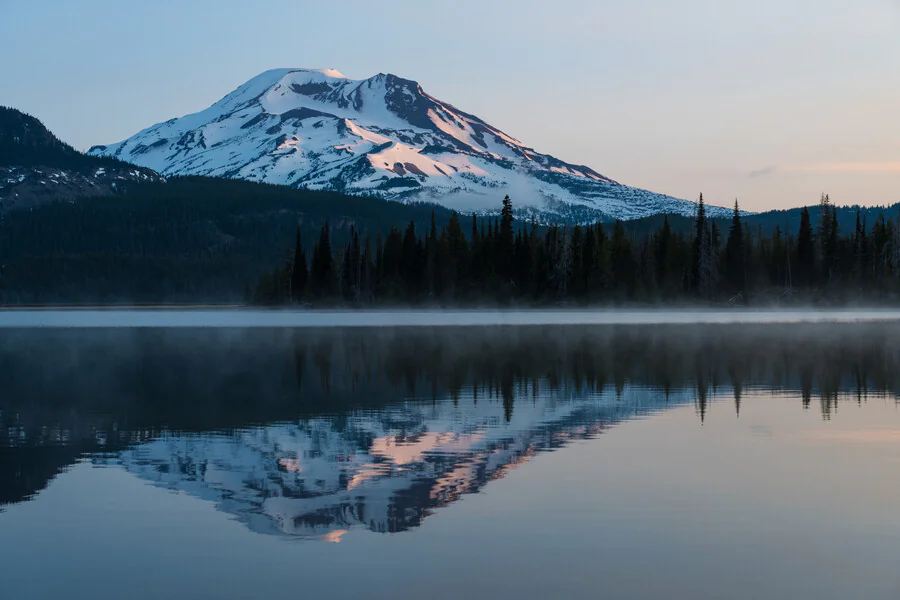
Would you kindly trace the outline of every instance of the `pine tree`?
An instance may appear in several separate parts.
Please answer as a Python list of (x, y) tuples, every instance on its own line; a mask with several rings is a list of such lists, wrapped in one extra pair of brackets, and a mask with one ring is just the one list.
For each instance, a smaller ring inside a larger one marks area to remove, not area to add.
[(305, 252), (303, 247), (301, 238), (300, 227), (298, 226), (296, 232), (294, 255), (292, 263), (290, 292), (292, 302), (297, 303), (302, 301), (306, 286), (308, 277), (308, 270)]
[(368, 232), (366, 235), (361, 267), (362, 271), (360, 290), (361, 301), (368, 303), (372, 303), (374, 299), (374, 278), (375, 270), (371, 247), (371, 237)]
[(800, 223), (797, 239), (797, 281), (806, 287), (812, 286), (815, 279), (815, 250), (811, 223), (809, 211), (807, 207), (802, 207)]
[(440, 276), (436, 263), (438, 250), (438, 237), (434, 209), (431, 210), (431, 223), (428, 238), (425, 244), (425, 281), (427, 295), (431, 298), (435, 297), (437, 282)]
[(634, 291), (635, 273), (635, 267), (631, 244), (626, 235), (621, 220), (616, 220), (611, 243), (611, 251), (612, 275), (620, 299), (631, 297)]
[(322, 227), (319, 239), (313, 250), (313, 262), (311, 272), (311, 282), (313, 286), (314, 294), (321, 298), (329, 298), (333, 295), (335, 286), (334, 261), (330, 240), (330, 224), (326, 221)]
[(446, 251), (442, 256), (442, 266), (445, 295), (449, 295), (451, 299), (455, 298), (464, 278), (464, 274), (470, 259), (470, 248), (464, 234), (458, 214), (453, 210), (446, 228)]
[(719, 271), (718, 267), (721, 242), (721, 236), (718, 227), (716, 223), (707, 221), (708, 225), (708, 229), (703, 239), (703, 244), (701, 245), (700, 282), (700, 294), (702, 298), (708, 299), (712, 298), (716, 291), (719, 278)]
[(691, 275), (691, 289), (695, 294), (699, 294), (702, 286), (702, 273), (705, 248), (708, 244), (707, 220), (703, 196), (701, 192), (699, 197), (697, 215), (695, 222), (692, 250)]
[(512, 265), (514, 252), (513, 221), (514, 221), (512, 203), (510, 198), (507, 194), (502, 202), (501, 217), (497, 242), (498, 248), (497, 257), (500, 262), (498, 272), (505, 282), (512, 278)]
[(422, 288), (421, 250), (422, 246), (421, 241), (416, 237), (415, 222), (411, 220), (408, 225), (404, 234), (402, 244), (401, 259), (401, 272), (404, 284), (404, 288), (408, 298), (412, 299), (418, 296), (419, 292)]
[(893, 218), (887, 221), (888, 236), (890, 248), (887, 252), (889, 256), (888, 262), (890, 266), (890, 272), (895, 281), (900, 277), (900, 214), (895, 225)]
[(567, 278), (569, 283), (567, 293), (573, 297), (577, 298), (582, 296), (586, 288), (585, 283), (586, 277), (586, 273), (584, 261), (585, 243), (582, 228), (576, 224), (573, 228), (571, 237), (569, 242), (568, 253), (570, 257), (568, 267)]
[(725, 253), (725, 269), (730, 289), (729, 293), (733, 294), (744, 292), (746, 288), (746, 274), (745, 267), (746, 253), (744, 231), (737, 199), (735, 201), (732, 222), (727, 239)]
[(838, 225), (835, 211), (828, 195), (823, 193), (820, 198), (819, 211), (819, 224), (817, 237), (822, 277), (829, 285), (833, 282), (837, 250), (837, 243)]
[(855, 281), (856, 285), (861, 289), (869, 284), (871, 272), (869, 253), (869, 240), (867, 229), (865, 216), (861, 215), (861, 211), (857, 208), (856, 220), (856, 224), (853, 241)]
[(655, 261), (656, 279), (661, 285), (668, 279), (669, 257), (671, 251), (672, 235), (668, 215), (665, 215), (662, 229), (655, 235)]

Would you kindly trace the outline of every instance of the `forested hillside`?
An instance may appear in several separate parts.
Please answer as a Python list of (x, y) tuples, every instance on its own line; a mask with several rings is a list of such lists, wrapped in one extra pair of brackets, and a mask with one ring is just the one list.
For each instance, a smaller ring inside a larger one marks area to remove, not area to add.
[(87, 197), (121, 195), (142, 184), (165, 181), (160, 175), (150, 169), (140, 167), (109, 157), (94, 157), (83, 154), (60, 140), (35, 117), (12, 108), (0, 107), (0, 215), (23, 210), (31, 210), (41, 205), (64, 201), (71, 201)]
[(465, 225), (455, 212), (446, 226), (439, 228), (434, 220), (427, 231), (410, 222), (403, 231), (394, 226), (384, 238), (353, 230), (351, 240), (341, 246), (334, 243), (328, 223), (322, 227), (309, 259), (298, 230), (294, 258), (264, 275), (254, 291), (254, 302), (272, 305), (296, 303), (366, 305), (389, 304), (624, 304), (643, 303), (690, 304), (716, 303), (765, 305), (769, 304), (895, 302), (900, 291), (900, 226), (882, 213), (871, 224), (862, 210), (857, 210), (853, 228), (843, 232), (836, 207), (823, 195), (813, 222), (809, 208), (801, 209), (796, 231), (775, 226), (769, 234), (760, 223), (752, 228), (735, 204), (730, 224), (708, 219), (702, 197), (691, 231), (675, 231), (666, 215), (656, 232), (628, 232), (621, 220), (615, 223), (610, 234), (602, 224), (587, 226), (516, 224), (511, 199), (505, 198), (500, 218), (467, 217)]
[(114, 158), (89, 156), (79, 152), (53, 135), (38, 119), (16, 109), (0, 106), (0, 165), (13, 165), (21, 167), (40, 166), (67, 168), (74, 168), (124, 165), (128, 164)]
[[(28, 211), (6, 212), (0, 220), (0, 303), (119, 303), (146, 302), (225, 303), (243, 302), (246, 284), (253, 284), (267, 268), (291, 255), (297, 227), (313, 241), (325, 221), (329, 221), (336, 243), (346, 240), (351, 225), (360, 230), (387, 231), (391, 225), (414, 220), (424, 229), (430, 221), (433, 208), (333, 193), (296, 190), (287, 187), (211, 178), (192, 177), (171, 179), (166, 183), (144, 184), (135, 192), (114, 197), (85, 198), (74, 202), (56, 202)], [(449, 210), (434, 208), (437, 220), (443, 225), (449, 218)]]
[[(540, 224), (490, 217), (456, 216), (444, 208), (223, 179), (190, 177), (140, 185), (123, 195), (53, 202), (25, 211), (10, 211), (0, 215), (0, 302), (7, 304), (184, 303), (236, 304), (252, 298), (269, 305), (297, 301), (314, 304), (429, 303), (439, 304), (654, 303), (726, 302), (741, 292), (741, 302), (851, 301), (864, 298), (890, 302), (893, 297), (894, 251), (896, 209), (860, 211), (863, 236), (856, 242), (855, 210), (828, 205), (829, 222), (837, 222), (835, 250), (825, 252), (820, 206), (809, 209), (816, 266), (805, 281), (797, 241), (802, 209), (740, 217), (747, 251), (747, 286), (735, 285), (722, 264), (731, 223), (727, 220), (707, 220), (717, 274), (714, 287), (701, 295), (691, 268), (697, 219), (671, 215), (588, 227)], [(322, 290), (312, 287), (301, 295), (291, 292), (284, 274), (294, 270), (298, 229), (312, 286), (314, 259), (326, 222), (331, 260), (315, 263), (333, 270)], [(509, 261), (496, 240), (508, 238), (511, 226), (516, 261)], [(368, 283), (348, 285), (349, 268), (366, 274)], [(379, 236), (382, 242), (382, 280), (376, 285)], [(347, 267), (345, 260), (356, 250), (358, 258)], [(826, 253), (831, 265), (824, 280)], [(363, 257), (367, 237), (371, 254)], [(517, 274), (511, 278), (508, 270), (514, 263)], [(444, 263), (450, 245), (455, 253)]]

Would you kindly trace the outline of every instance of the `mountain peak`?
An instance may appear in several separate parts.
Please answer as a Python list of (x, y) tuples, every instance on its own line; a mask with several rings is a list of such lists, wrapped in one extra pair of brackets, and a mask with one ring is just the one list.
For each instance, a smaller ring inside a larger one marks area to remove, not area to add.
[(313, 71), (319, 72), (328, 77), (338, 79), (346, 79), (348, 78), (339, 71), (335, 69), (332, 69), (313, 69)]
[(363, 80), (350, 79), (334, 69), (275, 69), (261, 73), (203, 111), (154, 125), (119, 143), (91, 148), (90, 154), (113, 156), (171, 175), (204, 175), (246, 179), (310, 189), (324, 189), (405, 201), (432, 201), (461, 211), (494, 211), (504, 194), (510, 194), (520, 209), (585, 221), (640, 217), (660, 212), (694, 213), (695, 203), (621, 185), (588, 167), (569, 163), (537, 151), (477, 117), (427, 94), (416, 81), (385, 72)]
[(76, 159), (80, 155), (75, 149), (61, 141), (47, 129), (41, 121), (28, 114), (13, 108), (0, 106), (0, 165), (50, 164), (55, 161)]
[(330, 68), (323, 69), (301, 68), (284, 68), (268, 70), (262, 74), (273, 74), (279, 78), (289, 74), (306, 74), (315, 79), (324, 80), (330, 79), (339, 80), (349, 79), (338, 70)]
[(164, 181), (157, 173), (107, 157), (85, 155), (58, 139), (39, 119), (13, 108), (0, 107), (0, 213), (20, 209), (27, 209), (48, 202), (122, 193), (136, 183)]

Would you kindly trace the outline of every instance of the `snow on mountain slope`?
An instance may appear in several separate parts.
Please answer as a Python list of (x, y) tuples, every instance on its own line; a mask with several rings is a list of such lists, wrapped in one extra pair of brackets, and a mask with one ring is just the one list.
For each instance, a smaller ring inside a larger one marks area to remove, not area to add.
[[(333, 70), (279, 69), (261, 73), (204, 111), (154, 125), (119, 143), (91, 148), (89, 154), (112, 156), (159, 171), (168, 176), (189, 174), (238, 178), (297, 187), (376, 196), (401, 201), (430, 201), (464, 211), (496, 211), (504, 194), (510, 194), (518, 208), (586, 220), (631, 219), (662, 212), (694, 214), (695, 203), (619, 184), (586, 166), (573, 165), (538, 152), (478, 118), (426, 94), (416, 82), (384, 73), (364, 80), (352, 80)], [(712, 214), (723, 217), (728, 211), (712, 207)]]
[(367, 529), (378, 532), (397, 532), (417, 527), (435, 510), (478, 490), (529, 460), (536, 452), (553, 451), (577, 440), (590, 439), (626, 420), (690, 403), (694, 397), (690, 390), (678, 390), (668, 396), (648, 388), (630, 387), (619, 393), (612, 386), (586, 398), (577, 392), (559, 393), (543, 383), (529, 402), (517, 402), (510, 416), (501, 400), (474, 402), (472, 397), (458, 399), (464, 408), (447, 399), (440, 402), (403, 402), (375, 411), (354, 411), (343, 415), (338, 424), (333, 417), (318, 417), (221, 433), (189, 434), (170, 432), (123, 451), (109, 462), (155, 484), (205, 499), (258, 533), (295, 536), (335, 542), (352, 529)]

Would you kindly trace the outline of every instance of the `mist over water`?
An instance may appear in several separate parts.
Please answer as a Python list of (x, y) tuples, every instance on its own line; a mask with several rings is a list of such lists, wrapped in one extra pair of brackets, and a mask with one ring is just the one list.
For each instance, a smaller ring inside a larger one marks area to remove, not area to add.
[[(344, 313), (73, 311), (64, 318), (88, 315), (85, 326), (6, 327), (0, 341), (0, 560), (15, 576), (0, 580), (2, 598), (117, 598), (122, 589), (140, 589), (142, 597), (246, 598), (297, 588), (314, 597), (595, 597), (600, 588), (612, 597), (795, 598), (892, 598), (900, 588), (894, 558), (900, 548), (900, 525), (892, 515), (900, 487), (890, 475), (900, 463), (900, 323), (886, 312), (703, 312), (708, 322), (682, 323), (696, 313), (617, 312), (443, 313), (448, 318), (473, 318), (467, 326), (419, 324), (429, 313), (365, 313), (353, 328), (333, 325)], [(268, 320), (300, 318), (318, 326), (280, 328)], [(548, 323), (528, 326), (496, 322), (498, 314)], [(86, 585), (100, 566), (106, 574), (107, 589)], [(87, 538), (101, 559), (73, 552)], [(588, 322), (591, 317), (625, 319), (616, 325)], [(139, 326), (153, 315), (171, 327)], [(244, 326), (230, 328), (216, 318), (243, 320)]]
[(816, 323), (894, 321), (900, 320), (900, 311), (893, 309), (842, 309), (742, 310), (738, 309), (630, 310), (423, 310), (419, 309), (373, 310), (311, 310), (307, 311), (234, 309), (216, 310), (195, 309), (191, 310), (163, 309), (129, 310), (105, 309), (63, 310), (24, 310), (0, 310), (0, 328), (69, 327), (116, 327), (127, 328), (222, 327), (226, 328), (293, 327), (396, 327), (478, 326), (511, 325), (526, 326), (551, 325), (621, 325), (767, 323)]

